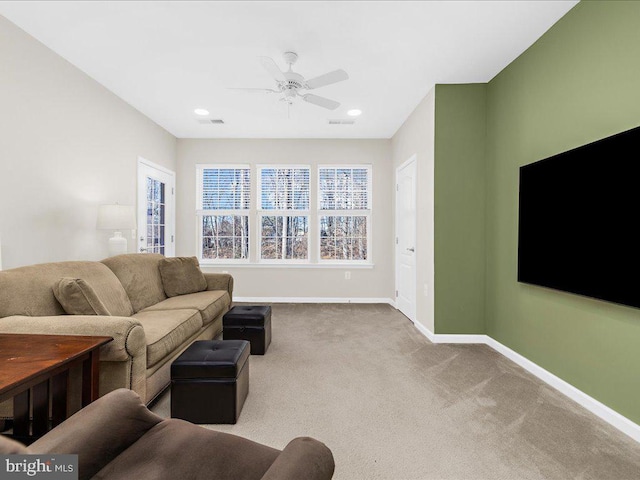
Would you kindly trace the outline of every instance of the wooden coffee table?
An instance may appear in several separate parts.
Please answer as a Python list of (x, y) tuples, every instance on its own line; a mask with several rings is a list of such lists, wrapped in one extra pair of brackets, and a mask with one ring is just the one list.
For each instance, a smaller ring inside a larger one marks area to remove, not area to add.
[[(99, 347), (113, 340), (111, 337), (99, 336), (8, 334), (0, 334), (0, 402), (13, 398), (14, 417), (13, 424), (13, 438), (28, 442), (41, 436), (50, 429), (49, 421), (50, 415), (49, 404), (51, 403), (52, 428), (67, 418), (67, 390), (69, 369), (82, 364), (82, 407), (87, 405), (98, 398), (99, 362)], [(30, 407), (32, 408), (33, 422), (30, 430)]]

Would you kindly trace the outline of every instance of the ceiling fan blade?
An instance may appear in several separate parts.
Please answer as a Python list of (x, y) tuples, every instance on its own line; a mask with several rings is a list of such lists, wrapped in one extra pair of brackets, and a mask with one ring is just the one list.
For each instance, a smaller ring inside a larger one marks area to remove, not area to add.
[(339, 69), (314, 78), (306, 81), (307, 89), (313, 89), (328, 85), (342, 81), (347, 80), (349, 77), (347, 73), (343, 70)]
[(304, 101), (317, 105), (330, 110), (334, 110), (340, 106), (340, 103), (326, 98), (311, 94), (300, 95)]
[(235, 90), (253, 93), (281, 93), (278, 91), (273, 89), (257, 88), (238, 88), (230, 87), (229, 90)]
[(274, 60), (269, 57), (262, 56), (258, 57), (262, 65), (267, 71), (276, 81), (281, 82), (285, 82), (286, 78), (282, 71), (278, 67)]

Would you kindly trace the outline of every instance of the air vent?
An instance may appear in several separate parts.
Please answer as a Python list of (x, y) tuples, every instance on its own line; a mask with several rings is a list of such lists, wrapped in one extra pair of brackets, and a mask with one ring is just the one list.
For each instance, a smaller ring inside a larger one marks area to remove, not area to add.
[(214, 125), (222, 124), (226, 123), (221, 119), (196, 119), (198, 123), (205, 125), (215, 124)]
[(331, 125), (353, 125), (355, 122), (355, 120), (349, 119), (331, 119), (327, 122)]

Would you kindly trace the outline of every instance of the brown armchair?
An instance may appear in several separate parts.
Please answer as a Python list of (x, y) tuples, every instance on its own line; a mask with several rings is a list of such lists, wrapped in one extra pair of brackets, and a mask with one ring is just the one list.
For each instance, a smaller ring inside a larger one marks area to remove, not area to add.
[(163, 419), (148, 410), (137, 394), (129, 390), (119, 389), (106, 395), (77, 413), (26, 448), (16, 442), (0, 437), (0, 453), (67, 454), (79, 454), (79, 479), (151, 479), (155, 480), (185, 478), (191, 479), (266, 480), (320, 480), (331, 479), (334, 469), (334, 461), (331, 451), (319, 441), (306, 437), (300, 437), (293, 440), (281, 451), (237, 436), (211, 430), (177, 419)]

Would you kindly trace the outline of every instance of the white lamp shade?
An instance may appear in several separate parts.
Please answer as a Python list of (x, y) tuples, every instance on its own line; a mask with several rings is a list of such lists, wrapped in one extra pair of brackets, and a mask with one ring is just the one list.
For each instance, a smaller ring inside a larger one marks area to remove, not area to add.
[(113, 204), (114, 205), (101, 205), (98, 210), (97, 228), (107, 230), (131, 230), (136, 229), (135, 211), (134, 206)]

